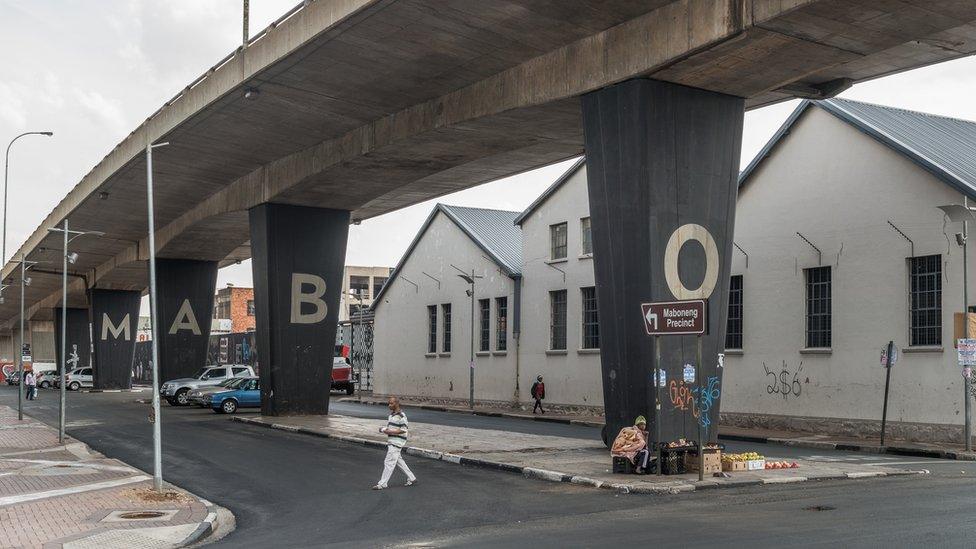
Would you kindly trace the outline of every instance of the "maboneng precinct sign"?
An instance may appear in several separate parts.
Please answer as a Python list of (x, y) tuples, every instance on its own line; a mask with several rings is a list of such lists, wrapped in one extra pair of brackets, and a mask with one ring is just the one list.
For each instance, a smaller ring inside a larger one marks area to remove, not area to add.
[(646, 333), (650, 335), (696, 335), (704, 334), (706, 330), (705, 311), (705, 300), (687, 300), (683, 301), (643, 303), (641, 305)]

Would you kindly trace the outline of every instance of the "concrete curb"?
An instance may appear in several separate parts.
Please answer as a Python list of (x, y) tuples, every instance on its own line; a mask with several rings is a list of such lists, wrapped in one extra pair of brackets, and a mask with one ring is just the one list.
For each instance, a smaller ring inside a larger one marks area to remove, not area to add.
[[(846, 451), (956, 460), (965, 461), (976, 461), (976, 452), (971, 453), (943, 450), (893, 446), (861, 445), (797, 439), (719, 433), (718, 438), (724, 440), (788, 446), (813, 449)], [(406, 408), (410, 408), (484, 416), (556, 423), (602, 428), (604, 423), (591, 421), (539, 416), (528, 417), (524, 415), (502, 412), (472, 410), (461, 410), (437, 405), (415, 404), (401, 404)], [(350, 402), (369, 405), (385, 405), (385, 403), (355, 398), (342, 398), (340, 402)]]
[(120, 393), (124, 392), (129, 393), (137, 393), (144, 392), (150, 390), (145, 388), (140, 388), (136, 389), (82, 389), (77, 392), (84, 393)]
[(196, 530), (176, 546), (181, 547), (186, 547), (200, 542), (216, 531), (219, 526), (217, 508), (214, 504), (209, 501), (202, 498), (198, 498), (207, 508), (208, 514), (204, 521), (200, 523)]
[[(927, 470), (914, 471), (841, 473), (834, 475), (822, 475), (807, 477), (785, 477), (769, 479), (747, 479), (731, 482), (717, 482), (712, 480), (698, 481), (677, 480), (672, 483), (658, 485), (618, 483), (611, 483), (591, 478), (554, 471), (456, 455), (429, 449), (407, 446), (403, 450), (408, 455), (439, 461), (517, 474), (530, 479), (551, 482), (568, 483), (617, 491), (621, 493), (660, 494), (675, 494), (706, 489), (720, 489), (771, 484), (783, 484), (822, 480), (837, 480), (927, 474)], [(249, 417), (235, 416), (229, 419), (236, 422), (289, 432), (380, 448), (384, 448), (388, 445), (384, 442), (343, 435), (336, 435), (310, 429), (265, 422)]]

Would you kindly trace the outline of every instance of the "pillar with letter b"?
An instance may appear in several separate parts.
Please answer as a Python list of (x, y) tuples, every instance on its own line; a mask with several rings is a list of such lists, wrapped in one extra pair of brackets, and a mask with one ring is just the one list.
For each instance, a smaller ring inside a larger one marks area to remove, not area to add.
[(192, 376), (206, 365), (207, 351), (212, 318), (218, 265), (217, 261), (205, 261), (161, 258), (156, 260), (157, 272), (157, 287), (159, 307), (158, 318), (160, 324), (157, 331), (159, 338), (160, 382)]
[(137, 291), (94, 289), (90, 291), (91, 332), (93, 343), (93, 383), (95, 389), (129, 389), (132, 385), (132, 363), (135, 347), (141, 298), (141, 292)]
[(260, 352), (259, 374), (261, 379), (262, 414), (269, 415), (328, 414), (332, 363), (346, 245), (350, 216), (349, 211), (266, 203), (252, 208), (249, 213), (255, 298), (257, 347)]
[[(699, 424), (708, 440), (716, 440), (722, 389), (719, 353), (723, 353), (744, 99), (650, 79), (635, 79), (589, 93), (582, 99), (595, 280), (597, 288), (607, 438), (612, 440), (622, 426), (632, 425), (637, 415), (655, 418), (655, 400), (660, 403), (660, 423), (648, 425), (665, 442), (680, 438), (697, 439)], [(656, 362), (653, 338), (646, 333), (641, 303), (706, 300), (706, 332), (699, 341), (695, 335), (660, 335), (660, 363)], [(698, 365), (697, 344), (701, 343), (702, 359)]]

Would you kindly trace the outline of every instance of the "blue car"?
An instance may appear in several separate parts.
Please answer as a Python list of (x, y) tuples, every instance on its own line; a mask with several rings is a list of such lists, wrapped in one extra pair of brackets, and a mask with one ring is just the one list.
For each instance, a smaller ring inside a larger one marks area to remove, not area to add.
[(260, 385), (259, 378), (255, 377), (251, 377), (240, 383), (237, 388), (213, 393), (205, 395), (203, 399), (204, 405), (211, 408), (217, 413), (235, 413), (239, 407), (261, 407)]

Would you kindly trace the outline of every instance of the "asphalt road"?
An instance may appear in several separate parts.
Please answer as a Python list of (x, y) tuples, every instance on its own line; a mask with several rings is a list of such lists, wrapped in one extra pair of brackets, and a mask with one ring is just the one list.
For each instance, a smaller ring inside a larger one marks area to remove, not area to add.
[[(633, 545), (766, 547), (843, 545), (857, 547), (929, 545), (971, 547), (976, 520), (970, 510), (976, 485), (976, 464), (960, 462), (851, 453), (806, 450), (750, 444), (742, 445), (773, 456), (816, 454), (831, 459), (894, 463), (932, 470), (932, 475), (716, 490), (669, 496), (622, 495), (602, 490), (528, 480), (519, 476), (415, 458), (408, 460), (421, 482), (410, 489), (393, 483), (388, 491), (370, 491), (380, 472), (383, 453), (375, 449), (236, 423), (206, 410), (163, 407), (164, 477), (169, 481), (229, 508), (237, 517), (238, 529), (217, 545), (231, 547), (389, 546), (436, 547), (624, 547)], [(71, 394), (68, 403), (68, 433), (99, 451), (146, 470), (151, 470), (151, 434), (147, 405), (136, 402), (138, 393)], [(510, 429), (543, 434), (597, 438), (596, 429), (513, 419), (410, 410), (411, 421)], [(42, 390), (39, 400), (28, 404), (25, 412), (56, 426), (57, 394)], [(334, 413), (384, 418), (382, 407), (336, 403)], [(16, 405), (16, 391), (0, 387), (0, 404)]]

